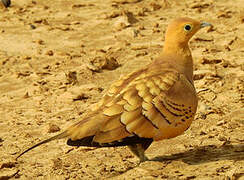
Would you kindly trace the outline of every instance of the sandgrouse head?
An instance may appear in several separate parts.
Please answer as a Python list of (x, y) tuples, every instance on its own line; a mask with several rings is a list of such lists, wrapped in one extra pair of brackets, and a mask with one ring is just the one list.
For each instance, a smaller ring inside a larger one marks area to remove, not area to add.
[(188, 42), (195, 33), (200, 29), (207, 26), (212, 26), (211, 24), (206, 22), (202, 22), (189, 18), (178, 18), (176, 19), (170, 23), (167, 29), (165, 36), (165, 43), (168, 44), (176, 44), (174, 45), (178, 47), (181, 46), (187, 46)]

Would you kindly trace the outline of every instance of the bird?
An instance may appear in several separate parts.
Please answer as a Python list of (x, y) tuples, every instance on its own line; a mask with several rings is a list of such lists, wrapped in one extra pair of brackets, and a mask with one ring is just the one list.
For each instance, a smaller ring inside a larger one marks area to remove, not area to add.
[(11, 4), (11, 0), (1, 0), (2, 4), (6, 7), (4, 8), (8, 8)]
[(209, 23), (203, 22), (186, 17), (181, 17), (173, 20), (168, 26), (165, 35), (165, 40), (163, 48), (158, 57), (148, 65), (138, 70), (134, 71), (114, 82), (94, 108), (90, 110), (85, 117), (79, 120), (59, 134), (40, 142), (19, 154), (17, 159), (27, 152), (45, 143), (58, 139), (67, 138), (67, 145), (74, 146), (82, 146), (102, 148), (103, 147), (109, 147), (128, 146), (132, 153), (139, 158), (140, 162), (148, 160), (145, 152), (152, 142), (176, 137), (186, 131), (191, 125), (197, 110), (198, 99), (193, 80), (193, 61), (190, 49), (188, 43), (192, 36), (201, 29), (208, 26), (213, 26)]

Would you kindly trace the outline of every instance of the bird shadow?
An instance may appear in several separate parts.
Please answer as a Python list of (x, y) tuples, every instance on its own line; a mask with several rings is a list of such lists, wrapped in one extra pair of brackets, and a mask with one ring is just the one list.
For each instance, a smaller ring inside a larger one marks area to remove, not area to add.
[(202, 146), (180, 153), (169, 155), (158, 156), (150, 160), (153, 161), (157, 161), (161, 162), (175, 160), (181, 160), (186, 163), (192, 165), (206, 163), (214, 161), (223, 160), (233, 160), (237, 161), (244, 160), (244, 144), (237, 144), (233, 145), (229, 144), (218, 147), (214, 145)]
[[(227, 145), (223, 145), (219, 147), (214, 145), (201, 146), (196, 148), (185, 151), (185, 152), (168, 155), (158, 156), (153, 158), (147, 161), (155, 161), (164, 163), (168, 164), (170, 162), (174, 160), (181, 160), (186, 163), (190, 165), (194, 165), (211, 162), (221, 160), (232, 160), (237, 161), (244, 160), (244, 144), (239, 144), (231, 145), (233, 144), (229, 144)], [(110, 178), (113, 177), (117, 177), (131, 170), (140, 166), (140, 163), (139, 163), (133, 167), (129, 167), (129, 168), (115, 175), (110, 176)]]

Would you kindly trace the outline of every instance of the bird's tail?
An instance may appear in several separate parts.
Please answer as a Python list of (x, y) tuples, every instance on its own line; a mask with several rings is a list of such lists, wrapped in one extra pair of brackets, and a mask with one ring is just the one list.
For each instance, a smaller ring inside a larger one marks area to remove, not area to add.
[(16, 157), (16, 160), (23, 155), (29, 151), (41, 145), (57, 139), (61, 139), (67, 137), (68, 135), (67, 131), (65, 131), (61, 133), (52, 137), (42, 141), (38, 143), (24, 151)]
[(101, 124), (105, 121), (106, 117), (96, 112), (92, 114), (91, 114), (86, 118), (83, 119), (72, 125), (63, 132), (57, 135), (45, 140), (40, 142), (24, 151), (20, 154), (17, 156), (16, 160), (24, 154), (33, 149), (41, 145), (49, 142), (53, 140), (60, 139), (68, 137), (75, 141), (76, 140), (84, 138), (82, 137), (93, 136), (101, 126)]

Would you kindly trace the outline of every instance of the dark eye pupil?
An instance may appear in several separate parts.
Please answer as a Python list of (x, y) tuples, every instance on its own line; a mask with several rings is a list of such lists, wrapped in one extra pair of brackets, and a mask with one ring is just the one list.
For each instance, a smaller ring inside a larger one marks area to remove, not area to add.
[(188, 31), (191, 30), (191, 26), (189, 25), (185, 25), (184, 29)]

